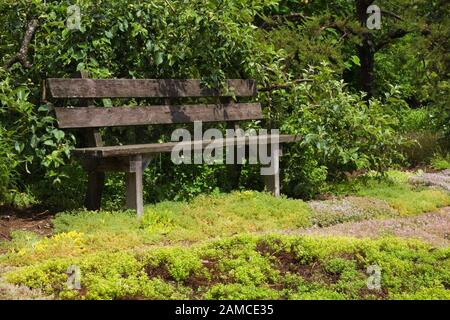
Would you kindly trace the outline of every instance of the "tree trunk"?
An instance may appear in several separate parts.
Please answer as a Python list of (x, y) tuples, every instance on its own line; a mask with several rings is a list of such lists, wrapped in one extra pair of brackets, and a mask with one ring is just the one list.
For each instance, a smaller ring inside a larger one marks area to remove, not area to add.
[[(361, 65), (360, 72), (360, 88), (367, 93), (367, 98), (373, 97), (374, 91), (374, 69), (375, 55), (376, 49), (372, 37), (371, 33), (367, 31), (362, 34), (362, 42), (359, 48), (359, 52), (358, 52)], [(366, 25), (368, 17), (367, 12), (367, 8), (375, 1), (371, 0), (356, 0), (356, 8), (358, 16), (359, 21), (362, 27), (367, 28), (367, 25)]]
[(374, 90), (373, 86), (374, 82), (374, 69), (375, 49), (373, 43), (369, 34), (365, 33), (363, 36), (363, 42), (359, 50), (359, 55), (361, 66), (360, 73), (361, 89), (367, 93), (367, 98), (371, 98), (374, 94)]

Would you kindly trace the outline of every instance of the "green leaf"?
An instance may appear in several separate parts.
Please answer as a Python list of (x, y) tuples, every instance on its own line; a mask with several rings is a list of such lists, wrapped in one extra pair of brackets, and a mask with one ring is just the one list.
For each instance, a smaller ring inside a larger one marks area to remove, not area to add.
[(70, 30), (67, 28), (65, 28), (62, 32), (62, 36), (64, 39), (68, 38), (69, 33), (70, 35)]
[(33, 135), (30, 141), (30, 144), (31, 148), (36, 148), (38, 140), (36, 136), (37, 135)]
[(21, 153), (22, 152), (24, 148), (24, 144), (23, 143), (19, 143), (17, 140), (15, 143), (15, 150), (19, 153)]
[(45, 104), (40, 106), (39, 105), (38, 111), (41, 112), (48, 112), (49, 110), (49, 106)]
[(158, 51), (158, 52), (155, 53), (154, 60), (156, 65), (160, 65), (163, 61), (163, 53)]
[(359, 57), (355, 55), (354, 54), (351, 58), (351, 62), (352, 61), (354, 65), (361, 66)]
[(61, 130), (55, 129), (53, 132), (54, 137), (59, 141), (63, 139), (65, 135), (65, 133)]
[(53, 140), (47, 140), (43, 142), (44, 145), (53, 146), (55, 146), (55, 142), (54, 144)]

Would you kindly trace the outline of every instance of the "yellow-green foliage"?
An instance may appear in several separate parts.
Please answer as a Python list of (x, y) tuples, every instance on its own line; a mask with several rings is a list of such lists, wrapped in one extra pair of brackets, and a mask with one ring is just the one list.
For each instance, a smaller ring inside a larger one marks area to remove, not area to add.
[(55, 232), (66, 232), (75, 230), (87, 234), (94, 234), (104, 236), (111, 233), (111, 238), (118, 235), (124, 235), (127, 242), (133, 238), (138, 238), (146, 244), (179, 241), (197, 241), (215, 237), (234, 235), (240, 233), (283, 229), (309, 226), (311, 209), (303, 201), (283, 198), (275, 198), (269, 194), (251, 191), (245, 191), (216, 195), (200, 196), (189, 202), (165, 202), (146, 206), (144, 216), (140, 225), (133, 212), (84, 212), (64, 213), (57, 216), (54, 221)]
[(387, 201), (394, 209), (398, 211), (400, 215), (414, 215), (435, 210), (440, 207), (450, 205), (450, 193), (441, 190), (424, 187), (419, 187), (408, 184), (408, 178), (414, 174), (397, 171), (389, 171), (386, 178), (382, 179), (378, 179), (374, 177), (367, 176), (362, 179), (356, 180), (344, 187), (349, 189), (353, 192), (361, 196), (367, 196)]
[(127, 211), (108, 212), (104, 211), (98, 212), (78, 211), (58, 214), (53, 221), (55, 235), (50, 238), (39, 238), (31, 233), (16, 232), (11, 242), (4, 245), (9, 253), (0, 260), (15, 265), (25, 265), (55, 257), (72, 257), (102, 251), (114, 252), (124, 250), (133, 250), (151, 245), (162, 245), (172, 243), (202, 241), (211, 238), (229, 236), (239, 233), (246, 233), (304, 227), (309, 227), (311, 210), (307, 204), (302, 201), (283, 198), (274, 198), (271, 194), (248, 191), (216, 195), (200, 196), (189, 202), (165, 202), (147, 207), (141, 223), (136, 218), (135, 212)]
[[(422, 298), (448, 299), (450, 295), (450, 249), (435, 249), (423, 243), (389, 238), (378, 240), (360, 240), (345, 238), (329, 238), (281, 236), (252, 236), (248, 235), (213, 241), (191, 247), (156, 248), (140, 253), (97, 253), (69, 259), (58, 258), (16, 270), (5, 275), (8, 282), (22, 284), (62, 298), (71, 299), (115, 299), (138, 298), (161, 299), (376, 299)], [(370, 264), (381, 267), (381, 290), (367, 290), (367, 268)], [(71, 264), (81, 268), (81, 290), (72, 290), (67, 287), (67, 269)]]
[[(450, 278), (450, 249), (435, 249), (416, 241), (403, 241), (392, 238), (377, 240), (359, 240), (344, 238), (321, 238), (277, 236), (256, 236), (249, 233), (306, 227), (322, 217), (302, 201), (273, 197), (268, 194), (248, 191), (198, 197), (190, 202), (165, 202), (148, 206), (141, 222), (132, 211), (108, 212), (72, 212), (59, 214), (53, 221), (55, 234), (47, 239), (30, 232), (22, 231), (12, 232), (13, 240), (2, 244), (2, 249), (9, 252), (0, 257), (0, 264), (4, 266), (17, 266), (16, 270), (7, 274), (6, 280), (14, 284), (25, 285), (44, 294), (66, 299), (115, 299), (128, 298), (173, 299), (199, 298), (212, 299), (412, 299), (422, 298), (448, 299)], [(450, 203), (449, 195), (443, 192), (427, 188), (416, 189), (407, 184), (408, 174), (390, 172), (388, 180), (377, 180), (370, 177), (365, 184), (358, 181), (352, 187), (357, 187), (356, 193), (385, 200), (402, 214), (413, 214), (429, 210)], [(382, 268), (382, 291), (371, 291), (366, 288), (367, 266), (375, 264)], [(67, 287), (67, 268), (72, 265), (80, 267), (82, 274), (82, 291), (72, 290)], [(236, 237), (226, 238), (235, 234), (242, 234)]]
[(3, 243), (2, 247), (6, 247), (9, 251), (5, 256), (1, 257), (0, 261), (8, 261), (9, 264), (18, 265), (30, 264), (55, 257), (66, 257), (68, 258), (81, 255), (92, 249), (90, 246), (88, 239), (84, 234), (76, 231), (71, 231), (57, 234), (50, 238), (39, 238), (36, 234), (25, 231), (16, 231), (12, 234), (13, 238), (10, 243)]
[[(96, 212), (79, 211), (58, 214), (53, 221), (56, 236), (40, 239), (33, 233), (18, 231), (13, 234), (13, 241), (2, 245), (3, 249), (10, 252), (0, 260), (12, 265), (27, 265), (55, 257), (76, 257), (81, 255), (103, 251), (111, 252), (171, 244), (202, 241), (213, 238), (253, 232), (262, 232), (307, 227), (314, 223), (320, 225), (338, 224), (341, 219), (335, 219), (330, 215), (312, 211), (307, 204), (300, 200), (273, 197), (269, 194), (249, 191), (226, 194), (200, 196), (189, 202), (164, 202), (147, 206), (141, 223), (136, 218), (135, 213), (128, 211), (110, 212), (106, 211)], [(417, 214), (422, 212), (434, 210), (438, 207), (450, 204), (450, 193), (428, 188), (415, 189), (406, 182), (410, 174), (392, 171), (388, 175), (389, 180), (379, 180), (370, 177), (365, 183), (356, 180), (352, 186), (357, 194), (385, 200), (401, 215)], [(353, 217), (351, 212), (344, 214), (351, 220), (366, 219), (378, 217), (372, 214)], [(364, 209), (360, 202), (352, 200), (355, 209)], [(380, 212), (388, 212), (390, 216), (397, 213), (390, 213), (383, 207)], [(373, 200), (373, 211), (377, 212), (376, 204)]]
[(165, 239), (172, 240), (180, 239), (194, 241), (220, 236), (226, 236), (241, 233), (303, 227), (310, 225), (310, 208), (302, 201), (283, 198), (275, 198), (269, 194), (250, 191), (244, 191), (218, 195), (200, 196), (188, 203), (178, 202), (165, 202), (146, 207), (143, 223), (144, 228), (156, 236), (163, 235)]

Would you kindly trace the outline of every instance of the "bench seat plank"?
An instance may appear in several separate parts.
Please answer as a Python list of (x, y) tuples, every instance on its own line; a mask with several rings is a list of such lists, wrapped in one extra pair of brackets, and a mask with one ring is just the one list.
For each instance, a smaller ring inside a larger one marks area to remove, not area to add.
[(186, 105), (171, 105), (128, 107), (114, 107), (108, 108), (102, 107), (80, 108), (75, 108), (59, 107), (55, 108), (56, 116), (59, 128), (87, 128), (142, 125), (161, 124), (190, 123), (195, 121), (212, 122), (252, 120), (264, 118), (263, 117), (260, 103), (229, 103), (225, 104), (208, 104)]
[[(78, 148), (73, 150), (73, 154), (79, 157), (101, 158), (114, 157), (119, 157), (135, 155), (141, 155), (167, 152), (171, 152), (174, 147), (179, 144), (182, 146), (190, 146), (194, 150), (203, 149), (214, 141), (214, 143), (222, 146), (239, 145), (246, 145), (252, 143), (258, 143), (258, 136), (246, 137), (227, 138), (215, 140), (207, 140), (178, 142), (157, 143), (147, 144), (140, 144), (116, 146), (95, 147), (87, 148)], [(279, 144), (299, 141), (303, 138), (297, 135), (279, 135)], [(266, 136), (259, 136), (259, 138), (267, 139), (267, 144), (271, 144), (275, 142), (270, 134)]]
[(148, 98), (152, 97), (163, 98), (195, 97), (218, 96), (254, 96), (256, 93), (256, 83), (254, 80), (238, 79), (229, 79), (225, 82), (230, 92), (219, 92), (219, 90), (207, 88), (203, 86), (200, 80), (192, 79), (79, 79), (49, 78), (46, 81), (49, 92), (52, 98), (56, 99), (67, 98), (82, 98), (86, 99), (107, 98)]

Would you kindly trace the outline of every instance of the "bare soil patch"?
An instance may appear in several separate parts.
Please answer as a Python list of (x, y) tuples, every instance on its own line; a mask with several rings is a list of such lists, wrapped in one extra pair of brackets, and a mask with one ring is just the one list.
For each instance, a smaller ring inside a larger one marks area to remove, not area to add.
[(35, 206), (23, 209), (19, 209), (8, 206), (0, 206), (0, 240), (11, 240), (11, 231), (18, 230), (31, 231), (43, 236), (50, 236), (52, 233), (52, 225), (51, 220), (54, 216), (54, 213), (39, 206)]

